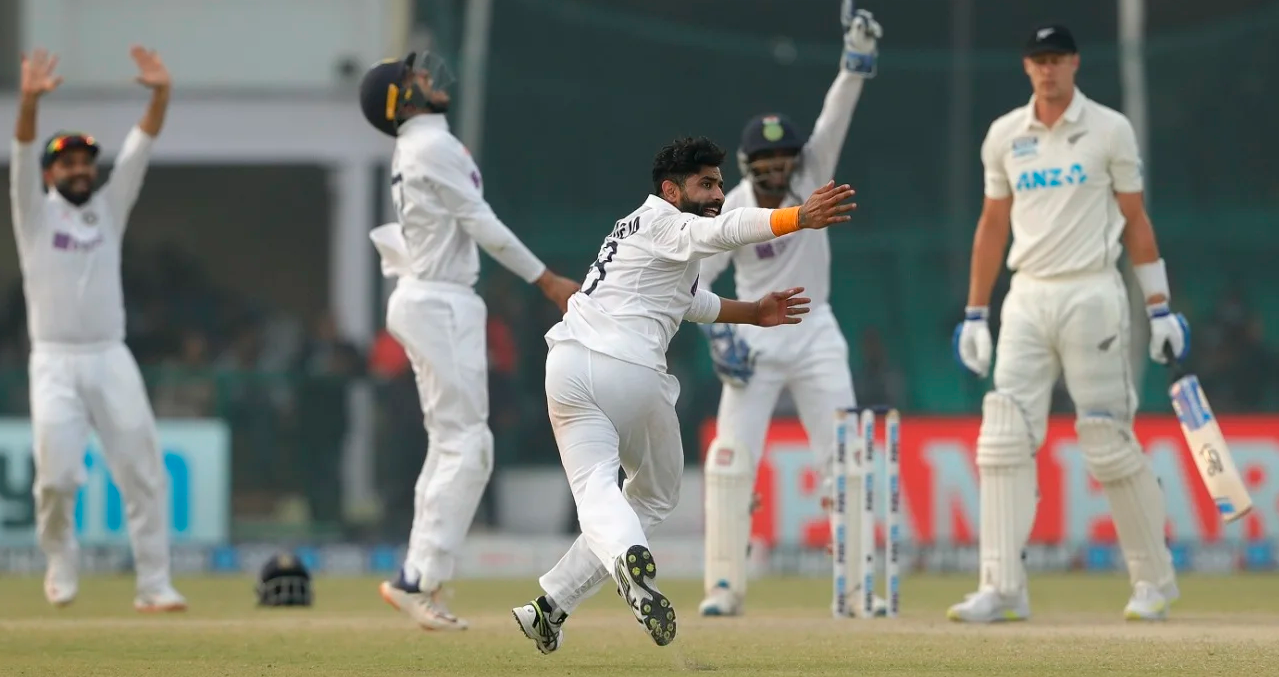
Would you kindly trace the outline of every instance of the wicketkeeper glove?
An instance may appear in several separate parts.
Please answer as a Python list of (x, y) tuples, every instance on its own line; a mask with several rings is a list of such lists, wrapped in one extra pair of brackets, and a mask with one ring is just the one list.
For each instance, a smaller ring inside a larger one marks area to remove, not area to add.
[(744, 387), (752, 376), (757, 355), (751, 350), (745, 341), (737, 336), (734, 325), (723, 323), (698, 325), (706, 335), (710, 343), (713, 366), (718, 378), (727, 385), (738, 387)]
[(840, 64), (843, 69), (868, 79), (876, 76), (878, 51), (877, 42), (882, 36), (882, 28), (878, 22), (874, 20), (872, 13), (866, 10), (855, 10), (853, 0), (843, 0), (841, 11), (841, 22), (844, 28), (844, 54)]

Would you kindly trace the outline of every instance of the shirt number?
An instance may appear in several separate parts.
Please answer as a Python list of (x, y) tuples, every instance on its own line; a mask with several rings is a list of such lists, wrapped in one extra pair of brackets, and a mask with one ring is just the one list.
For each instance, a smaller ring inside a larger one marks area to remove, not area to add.
[(616, 254), (618, 249), (618, 242), (614, 240), (607, 240), (601, 248), (596, 260), (588, 270), (586, 281), (588, 282), (588, 287), (582, 291), (587, 295), (592, 293), (604, 279), (606, 275), (605, 265), (611, 262)]

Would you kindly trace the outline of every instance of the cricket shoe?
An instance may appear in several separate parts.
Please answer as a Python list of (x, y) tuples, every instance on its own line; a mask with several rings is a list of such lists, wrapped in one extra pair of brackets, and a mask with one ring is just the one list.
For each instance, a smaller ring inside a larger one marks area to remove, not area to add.
[(665, 646), (671, 643), (676, 635), (676, 622), (674, 610), (668, 598), (659, 592), (655, 584), (656, 568), (652, 555), (647, 546), (633, 545), (622, 555), (617, 558), (614, 571), (619, 593), (628, 603), (637, 619), (649, 633), (657, 645)]
[(407, 583), (402, 570), (394, 582), (385, 581), (380, 584), (379, 591), (383, 600), (396, 609), (406, 614), (422, 629), (430, 631), (443, 631), (464, 630), (469, 627), (467, 621), (458, 618), (450, 612), (444, 600), (444, 592), (441, 586), (430, 592), (423, 592), (417, 583)]
[(1179, 591), (1175, 583), (1161, 589), (1145, 581), (1138, 581), (1134, 587), (1134, 592), (1124, 610), (1124, 616), (1126, 620), (1135, 621), (1161, 621), (1167, 619), (1171, 603), (1179, 599)]
[(1024, 588), (1018, 595), (1003, 595), (991, 587), (982, 587), (978, 592), (968, 594), (963, 602), (951, 606), (947, 612), (947, 617), (953, 621), (973, 623), (991, 623), (1029, 620), (1030, 614), (1028, 593)]
[(170, 585), (166, 584), (151, 591), (140, 591), (134, 599), (134, 607), (136, 611), (146, 613), (178, 612), (187, 610), (188, 606), (187, 600)]
[(63, 607), (73, 603), (78, 591), (78, 575), (76, 563), (74, 557), (63, 555), (49, 556), (44, 582), (44, 593), (48, 602), (57, 607)]
[(699, 606), (699, 613), (703, 616), (736, 616), (744, 613), (744, 600), (731, 590), (727, 581), (720, 581), (709, 593)]
[(534, 642), (538, 650), (543, 654), (549, 654), (559, 649), (565, 639), (562, 627), (568, 615), (557, 609), (548, 610), (535, 599), (527, 604), (512, 609), (512, 614), (526, 637)]

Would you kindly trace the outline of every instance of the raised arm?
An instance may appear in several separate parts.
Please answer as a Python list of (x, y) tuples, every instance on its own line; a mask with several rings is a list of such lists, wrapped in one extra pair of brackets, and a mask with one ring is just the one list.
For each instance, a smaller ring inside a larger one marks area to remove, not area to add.
[(820, 113), (804, 150), (804, 160), (815, 176), (824, 181), (832, 178), (844, 145), (850, 123), (866, 79), (874, 77), (876, 71), (877, 41), (882, 35), (882, 29), (871, 13), (865, 10), (850, 11), (852, 2), (845, 2), (842, 18), (844, 25), (844, 53), (841, 59), (839, 72), (827, 93)]
[(137, 82), (152, 90), (151, 98), (141, 120), (127, 135), (121, 151), (115, 160), (110, 178), (105, 189), (119, 229), (123, 232), (127, 227), (129, 215), (140, 193), (149, 164), (154, 140), (159, 134), (163, 126), (170, 98), (171, 80), (167, 69), (155, 51), (135, 45), (131, 49), (130, 54), (138, 68)]
[(765, 241), (803, 229), (822, 229), (832, 224), (851, 220), (847, 214), (856, 208), (856, 204), (843, 202), (855, 193), (848, 185), (836, 187), (832, 180), (814, 192), (802, 206), (782, 209), (740, 208), (712, 218), (681, 214), (656, 220), (653, 224), (654, 255), (668, 260), (684, 262), (704, 259), (717, 253), (730, 251), (746, 245)]
[(10, 174), (10, 193), (13, 228), (19, 237), (34, 220), (31, 216), (40, 206), (43, 196), (41, 170), (35, 140), (37, 128), (38, 101), (41, 96), (56, 89), (62, 83), (62, 78), (54, 75), (58, 58), (41, 49), (22, 57), (20, 81), (20, 95), (14, 137), (11, 147)]

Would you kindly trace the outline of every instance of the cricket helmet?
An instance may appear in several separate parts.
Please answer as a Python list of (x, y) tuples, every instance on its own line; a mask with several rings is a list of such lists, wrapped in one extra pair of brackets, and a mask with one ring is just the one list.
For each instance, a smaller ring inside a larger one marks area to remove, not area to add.
[[(363, 115), (373, 127), (390, 136), (396, 136), (400, 124), (407, 118), (405, 107), (410, 106), (431, 112), (444, 113), (448, 106), (433, 101), (429, 94), (433, 91), (442, 90), (452, 83), (452, 77), (442, 58), (429, 52), (412, 52), (402, 59), (385, 59), (374, 64), (363, 76), (359, 89), (360, 104)], [(410, 77), (415, 73), (426, 75), (429, 89), (424, 90), (416, 78)]]
[(275, 554), (263, 564), (256, 587), (258, 606), (282, 607), (287, 606), (311, 606), (313, 599), (312, 582), (310, 572), (297, 556), (286, 552)]
[(767, 172), (763, 173), (751, 167), (751, 163), (757, 160), (756, 156), (762, 153), (779, 151), (794, 158), (782, 163), (780, 169), (787, 183), (798, 165), (800, 154), (806, 142), (806, 138), (786, 115), (777, 113), (766, 113), (750, 119), (744, 128), (737, 154), (738, 166), (742, 176), (751, 180), (764, 193), (784, 193), (787, 189), (784, 184), (780, 185), (768, 180)]

